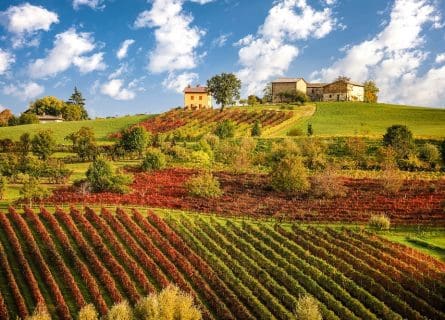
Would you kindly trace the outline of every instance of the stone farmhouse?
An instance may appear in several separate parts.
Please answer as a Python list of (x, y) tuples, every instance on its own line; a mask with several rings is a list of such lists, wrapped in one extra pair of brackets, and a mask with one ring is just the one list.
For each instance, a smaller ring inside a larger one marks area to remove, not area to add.
[(184, 109), (189, 110), (196, 110), (212, 108), (212, 97), (209, 93), (207, 87), (197, 85), (196, 87), (189, 86), (184, 89)]
[(272, 82), (272, 102), (277, 103), (282, 102), (283, 93), (295, 93), (297, 90), (306, 93), (312, 101), (364, 101), (364, 85), (344, 80), (338, 80), (331, 83), (308, 83), (302, 78), (279, 78)]

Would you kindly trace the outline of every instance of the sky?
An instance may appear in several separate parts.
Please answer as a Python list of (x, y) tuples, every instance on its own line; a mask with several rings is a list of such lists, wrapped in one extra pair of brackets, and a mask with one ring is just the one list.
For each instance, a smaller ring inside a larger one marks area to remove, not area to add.
[(342, 74), (357, 82), (373, 79), (380, 89), (380, 101), (384, 102), (445, 108), (445, 0), (95, 0), (1, 0), (0, 5), (0, 108), (8, 108), (17, 114), (27, 109), (29, 102), (50, 94), (66, 101), (76, 86), (84, 95), (90, 116), (97, 117), (144, 113), (158, 113), (183, 104), (182, 90), (188, 85), (204, 85), (213, 75), (225, 72), (235, 73), (242, 82), (242, 97), (252, 94), (261, 95), (266, 84), (278, 77), (303, 77), (309, 82), (330, 82)]

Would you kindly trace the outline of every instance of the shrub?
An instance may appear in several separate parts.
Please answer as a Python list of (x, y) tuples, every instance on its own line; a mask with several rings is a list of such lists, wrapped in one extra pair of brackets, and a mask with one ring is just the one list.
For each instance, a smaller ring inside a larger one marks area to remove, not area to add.
[(397, 168), (396, 153), (392, 147), (388, 146), (389, 147), (382, 147), (378, 148), (377, 153), (377, 160), (380, 166), (380, 168), (384, 170)]
[(252, 164), (253, 159), (253, 155), (256, 147), (256, 140), (250, 137), (244, 137), (239, 141), (238, 150), (234, 158), (232, 163), (234, 170), (239, 172), (248, 170)]
[(425, 143), (419, 150), (419, 158), (429, 164), (431, 168), (433, 168), (439, 163), (441, 155), (439, 149), (434, 145), (430, 143)]
[(209, 146), (213, 149), (214, 149), (218, 146), (219, 142), (219, 137), (216, 135), (211, 133), (207, 133), (203, 138), (204, 142), (205, 140)]
[(234, 122), (230, 120), (224, 120), (218, 124), (214, 132), (215, 136), (216, 135), (221, 139), (231, 138), (234, 137), (235, 133), (236, 126)]
[(304, 134), (303, 130), (300, 128), (294, 128), (290, 129), (287, 133), (287, 136), (303, 136)]
[(304, 295), (298, 299), (297, 304), (295, 309), (295, 313), (296, 319), (301, 320), (322, 320), (321, 311), (320, 313), (318, 302), (316, 299), (309, 295)]
[(76, 319), (81, 320), (98, 320), (99, 318), (98, 314), (93, 304), (89, 304), (85, 306), (79, 311), (78, 318)]
[(427, 166), (420, 160), (416, 154), (409, 154), (407, 158), (405, 159), (400, 159), (398, 162), (399, 168), (409, 171), (418, 171), (427, 168)]
[(7, 178), (1, 175), (0, 176), (0, 200), (2, 200), (4, 198), (6, 190), (7, 184)]
[(225, 140), (220, 142), (215, 152), (215, 159), (216, 161), (224, 164), (231, 165), (233, 164), (239, 150), (239, 148), (237, 144), (233, 141), (229, 141)]
[(326, 165), (326, 146), (319, 140), (312, 138), (306, 138), (301, 141), (300, 147), (301, 146), (302, 155), (304, 156), (304, 162), (306, 166), (310, 169), (323, 169)]
[(212, 161), (210, 155), (204, 151), (200, 150), (196, 151), (193, 151), (189, 156), (189, 161), (192, 162), (193, 165), (197, 167), (208, 167), (210, 166)]
[(403, 177), (400, 171), (396, 168), (390, 168), (383, 170), (381, 173), (382, 177), (381, 178), (381, 184), (384, 190), (390, 194), (394, 194), (398, 193), (403, 185)]
[(136, 304), (134, 312), (136, 319), (153, 320), (175, 320), (179, 319), (188, 320), (200, 320), (202, 317), (199, 308), (194, 303), (193, 298), (191, 295), (181, 292), (176, 286), (168, 286), (162, 290), (159, 294), (151, 294), (150, 296), (143, 298)]
[(255, 120), (255, 121), (251, 130), (251, 136), (260, 137), (262, 133), (262, 129), (261, 124), (259, 120)]
[(368, 226), (374, 229), (381, 230), (389, 230), (390, 226), (390, 219), (384, 214), (380, 214), (378, 215), (371, 215), (371, 217), (368, 223)]
[(288, 155), (283, 158), (277, 165), (273, 167), (270, 175), (271, 179), (271, 185), (274, 190), (285, 192), (289, 194), (294, 194), (298, 193), (305, 192), (309, 189), (310, 185), (308, 180), (308, 176), (307, 169), (305, 168), (301, 157)]
[(408, 157), (412, 150), (414, 145), (414, 141), (412, 132), (408, 128), (407, 126), (403, 125), (394, 125), (389, 127), (383, 137), (383, 142), (384, 146), (391, 146), (397, 154), (397, 159), (404, 159)]
[(106, 318), (108, 320), (134, 320), (133, 311), (130, 305), (129, 305), (127, 301), (124, 301), (114, 305), (109, 311)]
[(273, 167), (279, 162), (287, 155), (291, 155), (295, 156), (300, 155), (300, 149), (298, 145), (290, 138), (286, 138), (281, 142), (276, 142), (272, 144), (270, 152), (266, 157), (266, 161), (269, 166)]
[(142, 170), (147, 171), (151, 171), (163, 169), (166, 165), (166, 161), (165, 156), (159, 149), (154, 148), (150, 148), (147, 152), (142, 162), (141, 166)]
[(222, 195), (222, 191), (220, 187), (219, 181), (209, 172), (205, 172), (197, 175), (188, 180), (185, 184), (185, 187), (189, 194), (193, 196), (205, 198), (216, 198)]
[(167, 151), (169, 155), (171, 155), (175, 161), (181, 162), (185, 162), (189, 161), (190, 155), (189, 156), (189, 151), (184, 147), (177, 145), (176, 145), (172, 147)]
[(92, 160), (96, 156), (97, 152), (97, 147), (96, 143), (95, 134), (91, 128), (87, 127), (81, 127), (78, 131), (67, 136), (64, 140), (69, 140), (72, 142), (73, 146), (72, 145), (73, 150), (79, 157), (83, 161), (88, 160)]
[(56, 144), (53, 138), (52, 133), (50, 130), (42, 130), (37, 133), (33, 138), (31, 144), (32, 152), (40, 159), (45, 160), (49, 158), (54, 152), (54, 151)]
[(313, 136), (314, 132), (313, 129), (312, 124), (308, 124), (307, 129), (307, 135), (309, 136)]
[(151, 140), (151, 136), (144, 128), (139, 126), (135, 126), (122, 131), (120, 141), (117, 143), (127, 152), (136, 152), (141, 158), (145, 150)]
[(29, 175), (23, 175), (22, 180), (23, 178), (23, 184), (19, 191), (20, 196), (21, 196), (19, 200), (24, 201), (28, 205), (32, 206), (33, 201), (39, 201), (50, 195), (49, 190), (39, 184), (38, 178), (27, 176)]
[(103, 159), (102, 158), (98, 158), (91, 164), (86, 173), (86, 180), (90, 187), (92, 192), (109, 192), (124, 193), (128, 191), (127, 185), (131, 183), (131, 178), (127, 176), (116, 174), (113, 171), (110, 164)]
[(326, 198), (342, 197), (346, 195), (346, 188), (340, 180), (336, 171), (333, 167), (329, 167), (323, 171), (313, 176), (311, 180), (311, 192), (315, 197)]

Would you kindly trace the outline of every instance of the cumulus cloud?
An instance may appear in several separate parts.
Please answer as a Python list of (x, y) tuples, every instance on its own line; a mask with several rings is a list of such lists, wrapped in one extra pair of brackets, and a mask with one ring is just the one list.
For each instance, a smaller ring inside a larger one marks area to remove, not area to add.
[(34, 82), (28, 82), (24, 83), (20, 83), (16, 85), (11, 84), (4, 87), (3, 89), (3, 93), (7, 95), (14, 96), (18, 98), (23, 101), (28, 101), (40, 95), (44, 92), (44, 87)]
[(119, 60), (120, 60), (126, 57), (127, 55), (128, 50), (131, 45), (135, 43), (135, 40), (131, 39), (128, 39), (124, 41), (123, 42), (118, 50), (116, 55)]
[(53, 76), (68, 69), (73, 65), (77, 67), (83, 73), (87, 73), (96, 70), (103, 70), (106, 66), (103, 60), (103, 53), (97, 53), (90, 56), (84, 56), (97, 48), (90, 33), (77, 33), (74, 28), (70, 28), (70, 29), (62, 33), (56, 35), (53, 47), (45, 58), (38, 59), (31, 63), (28, 68), (30, 76), (34, 78), (41, 78), (49, 76)]
[(113, 79), (103, 84), (102, 85), (100, 89), (102, 94), (107, 95), (116, 100), (131, 100), (135, 98), (135, 92), (134, 92), (128, 88), (125, 88), (124, 83), (122, 79)]
[(103, 0), (73, 0), (73, 8), (77, 10), (81, 6), (87, 6), (93, 9), (102, 9), (106, 6), (103, 4)]
[(243, 83), (247, 85), (247, 93), (260, 93), (266, 84), (271, 78), (284, 74), (288, 69), (292, 61), (298, 56), (299, 48), (293, 43), (299, 40), (306, 40), (310, 38), (323, 38), (335, 28), (337, 21), (333, 16), (330, 8), (325, 8), (319, 11), (316, 10), (307, 4), (306, 0), (280, 0), (275, 2), (264, 22), (259, 28), (256, 35), (248, 35), (234, 44), (242, 47), (239, 50), (239, 63), (243, 66), (238, 75)]
[(15, 57), (10, 53), (0, 48), (0, 75), (4, 74), (10, 67), (15, 61)]
[(183, 91), (187, 86), (197, 82), (198, 78), (199, 78), (197, 73), (189, 72), (185, 72), (180, 74), (170, 73), (167, 78), (163, 81), (162, 85), (168, 89), (175, 91), (179, 93), (182, 93)]
[(230, 33), (226, 34), (222, 34), (216, 38), (212, 41), (212, 47), (218, 47), (220, 48), (224, 46), (227, 42), (229, 38), (232, 34)]
[[(197, 27), (191, 25), (193, 21), (193, 17), (183, 12), (183, 4), (184, 0), (153, 0), (152, 8), (140, 13), (133, 25), (137, 28), (145, 28), (143, 27), (155, 28), (155, 36), (156, 44), (155, 48), (150, 54), (148, 68), (152, 73), (172, 72), (178, 70), (191, 69), (196, 67), (199, 56), (196, 51), (205, 32)], [(195, 1), (201, 3), (206, 3), (209, 1)]]
[(13, 34), (13, 47), (21, 47), (27, 45), (33, 45), (39, 42), (37, 38), (31, 39), (36, 35), (39, 30), (48, 31), (53, 23), (59, 23), (58, 14), (48, 10), (41, 6), (35, 6), (28, 3), (25, 3), (17, 6), (11, 6), (6, 10), (0, 13), (0, 22), (9, 32)]
[(437, 64), (441, 64), (441, 63), (445, 62), (445, 53), (440, 53), (439, 55), (438, 53), (435, 59), (435, 61)]
[(425, 42), (423, 31), (430, 26), (434, 28), (441, 24), (436, 13), (441, 11), (435, 7), (434, 0), (396, 0), (392, 8), (389, 22), (382, 31), (372, 38), (352, 46), (345, 50), (345, 56), (335, 62), (330, 66), (314, 73), (311, 78), (330, 81), (341, 75), (346, 75), (357, 81), (364, 81), (368, 79), (374, 79), (380, 88), (380, 98), (384, 101), (403, 103), (409, 103), (433, 106), (443, 104), (445, 96), (437, 96), (437, 92), (444, 92), (440, 89), (433, 94), (433, 89), (426, 89), (430, 97), (422, 102), (420, 98), (426, 95), (418, 90), (407, 90), (413, 84), (422, 84), (430, 88), (445, 87), (445, 76), (443, 68), (429, 70), (422, 76), (418, 75), (419, 69), (429, 54), (422, 49)]

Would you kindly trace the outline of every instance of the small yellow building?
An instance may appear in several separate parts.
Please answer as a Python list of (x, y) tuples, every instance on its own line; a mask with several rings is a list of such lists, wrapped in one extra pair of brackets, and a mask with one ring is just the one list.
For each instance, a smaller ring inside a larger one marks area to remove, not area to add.
[(184, 109), (189, 110), (194, 110), (207, 109), (212, 108), (212, 97), (209, 93), (207, 87), (199, 86), (194, 87), (189, 86), (184, 89)]

